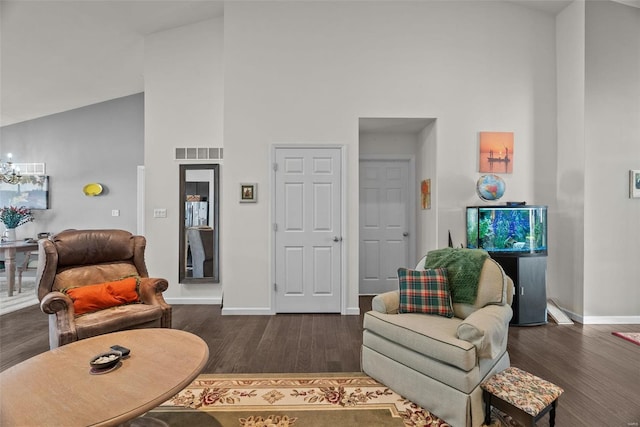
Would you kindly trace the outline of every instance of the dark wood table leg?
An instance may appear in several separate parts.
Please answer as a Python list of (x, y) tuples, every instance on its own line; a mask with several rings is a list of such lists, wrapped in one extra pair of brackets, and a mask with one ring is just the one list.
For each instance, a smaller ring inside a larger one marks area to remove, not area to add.
[(558, 402), (557, 399), (552, 402), (552, 407), (550, 412), (549, 425), (550, 427), (554, 427), (555, 425), (555, 419), (557, 403)]
[(484, 422), (486, 426), (490, 425), (491, 421), (491, 397), (492, 397), (491, 393), (490, 393), (485, 390), (483, 390), (483, 394), (485, 405), (485, 420)]

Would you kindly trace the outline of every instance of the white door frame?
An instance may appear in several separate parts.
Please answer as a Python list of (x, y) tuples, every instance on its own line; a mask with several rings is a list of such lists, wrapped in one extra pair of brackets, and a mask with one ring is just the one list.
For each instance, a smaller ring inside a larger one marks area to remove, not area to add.
[[(415, 156), (411, 155), (360, 155), (358, 165), (363, 161), (409, 161), (408, 209), (409, 219), (408, 217), (409, 239), (408, 245), (409, 251), (409, 263), (414, 262), (411, 260), (416, 260), (416, 246), (417, 242), (416, 235), (417, 231), (416, 224), (417, 196)], [(358, 246), (361, 238), (358, 234)], [(357, 261), (360, 262), (360, 254)], [(407, 266), (412, 268), (413, 266)]]
[(340, 216), (341, 220), (342, 240), (340, 283), (340, 295), (341, 299), (340, 306), (342, 315), (347, 314), (348, 285), (347, 276), (348, 278), (347, 261), (349, 249), (347, 213), (347, 188), (346, 184), (348, 179), (347, 170), (347, 151), (345, 146), (340, 144), (273, 144), (271, 151), (270, 166), (271, 176), (270, 201), (271, 207), (270, 211), (271, 245), (271, 278), (270, 283), (271, 289), (269, 306), (272, 314), (276, 313), (275, 301), (276, 293), (274, 285), (276, 278), (276, 242), (274, 225), (276, 216), (276, 204), (275, 200), (276, 192), (276, 172), (275, 168), (276, 152), (279, 149), (320, 149), (331, 148), (340, 150), (341, 162), (341, 211)]
[(136, 205), (137, 203), (136, 216), (137, 229), (136, 234), (145, 236), (145, 165), (139, 165), (136, 172), (137, 176)]

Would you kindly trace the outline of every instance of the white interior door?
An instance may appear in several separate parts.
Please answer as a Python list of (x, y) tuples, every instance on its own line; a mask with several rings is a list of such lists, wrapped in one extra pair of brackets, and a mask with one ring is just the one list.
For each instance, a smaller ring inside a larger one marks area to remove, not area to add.
[(408, 266), (412, 237), (410, 233), (409, 187), (410, 165), (408, 160), (361, 160), (360, 164), (359, 245), (359, 293), (365, 295), (378, 294), (397, 289), (397, 268)]
[(275, 152), (275, 189), (274, 193), (275, 219), (274, 229), (275, 253), (275, 312), (341, 312), (342, 209), (341, 204), (341, 152), (339, 148), (311, 148), (277, 148)]

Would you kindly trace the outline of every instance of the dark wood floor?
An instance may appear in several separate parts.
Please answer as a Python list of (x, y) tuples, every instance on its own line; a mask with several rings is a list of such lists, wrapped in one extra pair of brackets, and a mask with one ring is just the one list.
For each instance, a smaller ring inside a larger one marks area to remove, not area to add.
[[(637, 427), (640, 422), (640, 347), (612, 335), (612, 331), (639, 331), (640, 325), (550, 325), (530, 327), (510, 327), (509, 348), (512, 364), (561, 386), (566, 391), (561, 398), (556, 420), (558, 426), (578, 426)], [(362, 332), (362, 316), (345, 316), (326, 314), (282, 314), (274, 316), (222, 316), (220, 306), (198, 305), (174, 306), (173, 327), (200, 335), (209, 345), (210, 357), (203, 373), (351, 372), (360, 371), (360, 351)], [(0, 316), (0, 370), (4, 370), (30, 357), (48, 350), (48, 328), (46, 316), (35, 306)], [(361, 309), (363, 313), (370, 308), (370, 298), (361, 297)], [(547, 416), (537, 426), (548, 426)]]

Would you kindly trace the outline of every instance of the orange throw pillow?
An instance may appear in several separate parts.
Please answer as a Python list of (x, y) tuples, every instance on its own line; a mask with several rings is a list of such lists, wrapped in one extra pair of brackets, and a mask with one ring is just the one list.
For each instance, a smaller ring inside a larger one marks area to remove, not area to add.
[(139, 301), (139, 296), (137, 291), (138, 281), (137, 277), (129, 277), (115, 281), (66, 289), (65, 293), (72, 299), (76, 315), (92, 312), (111, 307)]

